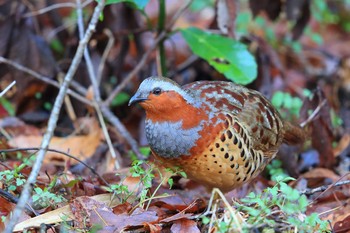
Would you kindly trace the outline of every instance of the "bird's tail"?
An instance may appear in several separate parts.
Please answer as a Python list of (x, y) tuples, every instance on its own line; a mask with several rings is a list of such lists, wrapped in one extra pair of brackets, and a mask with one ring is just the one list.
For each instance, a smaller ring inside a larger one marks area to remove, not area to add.
[(290, 145), (301, 144), (303, 143), (310, 138), (310, 133), (307, 128), (303, 128), (299, 126), (293, 124), (289, 122), (285, 121), (284, 124), (284, 135), (283, 142)]

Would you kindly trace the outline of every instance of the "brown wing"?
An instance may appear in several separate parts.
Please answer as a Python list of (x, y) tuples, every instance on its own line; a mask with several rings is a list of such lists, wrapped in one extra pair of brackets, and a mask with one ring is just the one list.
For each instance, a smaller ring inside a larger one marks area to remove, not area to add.
[(210, 111), (216, 113), (229, 113), (236, 117), (238, 121), (247, 131), (248, 136), (252, 138), (252, 147), (257, 150), (261, 150), (267, 155), (274, 155), (277, 151), (279, 146), (282, 142), (283, 138), (283, 123), (279, 114), (274, 108), (269, 101), (258, 92), (230, 82), (221, 82), (199, 81), (184, 86), (183, 89), (187, 90), (190, 94), (200, 96), (204, 103), (208, 105)]

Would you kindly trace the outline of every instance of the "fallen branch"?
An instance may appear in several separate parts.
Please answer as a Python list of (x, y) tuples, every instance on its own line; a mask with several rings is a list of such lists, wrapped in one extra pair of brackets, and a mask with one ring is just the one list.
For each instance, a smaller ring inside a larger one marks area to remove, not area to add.
[(342, 186), (345, 185), (350, 184), (350, 180), (344, 180), (346, 181), (342, 181), (334, 183), (330, 185), (326, 185), (322, 186), (312, 189), (307, 189), (303, 191), (299, 192), (302, 194), (309, 195), (311, 195), (318, 192), (323, 192), (327, 190), (332, 187)]
[(43, 138), (37, 157), (27, 181), (23, 189), (17, 205), (12, 214), (10, 220), (6, 223), (5, 233), (11, 233), (14, 227), (18, 221), (26, 204), (29, 199), (31, 195), (32, 188), (35, 182), (38, 175), (44, 159), (47, 150), (54, 131), (56, 127), (60, 111), (61, 108), (70, 83), (75, 73), (82, 58), (85, 49), (92, 35), (95, 30), (100, 14), (104, 8), (105, 0), (100, 0), (95, 8), (90, 22), (83, 39), (79, 41), (79, 44), (78, 48), (63, 82), (59, 90), (59, 93), (55, 101), (49, 120), (47, 130)]

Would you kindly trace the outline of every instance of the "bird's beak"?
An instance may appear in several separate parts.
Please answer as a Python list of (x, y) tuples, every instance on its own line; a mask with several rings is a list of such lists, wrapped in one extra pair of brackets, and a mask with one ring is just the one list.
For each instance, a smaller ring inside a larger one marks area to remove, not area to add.
[(135, 93), (135, 95), (131, 97), (130, 102), (129, 100), (128, 106), (130, 106), (135, 103), (142, 102), (148, 99), (147, 97), (143, 97), (140, 93), (136, 92), (138, 93)]

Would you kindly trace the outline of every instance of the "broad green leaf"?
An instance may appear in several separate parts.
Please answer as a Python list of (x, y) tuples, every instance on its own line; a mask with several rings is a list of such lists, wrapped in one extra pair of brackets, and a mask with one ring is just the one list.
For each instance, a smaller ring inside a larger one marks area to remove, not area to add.
[(218, 71), (226, 76), (226, 78), (240, 84), (248, 84), (255, 80), (257, 75), (257, 65), (254, 57), (250, 54), (245, 45), (232, 39), (198, 29), (198, 28), (191, 27), (186, 29), (181, 30), (183, 36), (193, 52), (200, 57), (204, 59)]
[(107, 0), (106, 3), (106, 5), (111, 4), (119, 3), (124, 2), (130, 3), (138, 9), (141, 10), (143, 10), (147, 4), (148, 4), (149, 0)]

